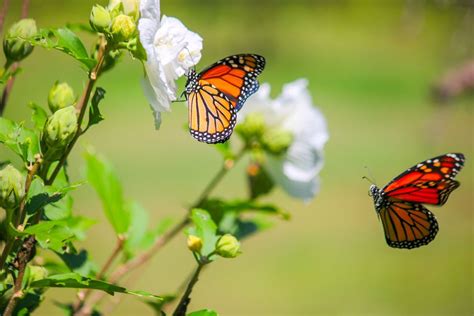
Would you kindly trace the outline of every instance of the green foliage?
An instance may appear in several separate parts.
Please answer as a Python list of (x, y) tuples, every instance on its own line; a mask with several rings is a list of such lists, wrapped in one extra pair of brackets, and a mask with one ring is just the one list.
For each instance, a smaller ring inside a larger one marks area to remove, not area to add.
[(104, 119), (99, 109), (99, 104), (101, 100), (105, 97), (105, 91), (103, 88), (97, 87), (91, 101), (91, 106), (89, 109), (89, 119), (87, 127), (88, 128), (93, 125), (97, 124), (103, 120)]
[(28, 106), (32, 109), (32, 113), (31, 120), (33, 122), (34, 126), (37, 130), (42, 130), (47, 120), (48, 116), (47, 112), (39, 105), (35, 103), (31, 102)]
[(102, 281), (82, 276), (76, 273), (67, 273), (65, 274), (54, 275), (47, 278), (35, 281), (30, 284), (30, 288), (45, 288), (49, 287), (68, 288), (91, 289), (100, 290), (112, 295), (116, 293), (120, 293), (129, 294), (141, 297), (147, 297), (156, 299), (161, 300), (161, 297), (148, 293), (144, 291), (132, 291), (127, 289), (123, 287), (118, 286)]
[(86, 166), (86, 172), (88, 181), (94, 188), (98, 194), (102, 202), (105, 214), (117, 234), (123, 234), (127, 232), (130, 224), (130, 214), (125, 204), (122, 187), (118, 178), (118, 177), (110, 164), (90, 151), (85, 154)]
[(71, 217), (64, 220), (44, 221), (29, 227), (24, 230), (23, 234), (28, 235), (35, 235), (37, 241), (41, 248), (53, 250), (59, 253), (64, 253), (67, 249), (68, 244), (73, 241), (79, 239), (83, 239), (85, 236), (85, 231), (95, 223), (94, 221), (83, 217)]
[(201, 252), (202, 256), (207, 256), (215, 251), (216, 243), (219, 238), (217, 234), (217, 227), (208, 212), (202, 209), (192, 209), (190, 218), (194, 225), (187, 230), (187, 234), (196, 236), (201, 239), (203, 244)]
[(39, 46), (49, 49), (55, 49), (63, 52), (69, 55), (82, 64), (89, 70), (93, 68), (96, 64), (96, 60), (90, 58), (84, 45), (77, 35), (74, 32), (67, 28), (44, 28), (39, 30), (37, 34), (33, 37), (28, 39), (32, 45)]
[(253, 200), (257, 198), (267, 194), (271, 192), (275, 185), (274, 181), (272, 179), (264, 167), (257, 163), (253, 163), (248, 166), (247, 172), (247, 177), (249, 186), (250, 198)]
[(34, 159), (35, 155), (41, 153), (40, 147), (39, 136), (38, 132), (36, 132), (23, 126), (23, 124), (19, 124), (15, 122), (2, 117), (0, 117), (0, 143), (2, 143), (16, 154), (21, 157), (23, 161), (28, 162), (34, 162), (35, 158)]
[(218, 316), (218, 313), (212, 310), (206, 309), (203, 310), (195, 311), (187, 314), (187, 316)]

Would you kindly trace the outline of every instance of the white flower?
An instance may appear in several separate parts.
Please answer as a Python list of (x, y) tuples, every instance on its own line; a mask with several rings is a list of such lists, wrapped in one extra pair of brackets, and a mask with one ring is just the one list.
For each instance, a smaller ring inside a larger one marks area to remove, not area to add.
[(146, 77), (143, 81), (143, 86), (145, 93), (154, 113), (155, 119), (155, 125), (158, 130), (161, 123), (161, 112), (170, 111), (170, 106), (171, 102), (177, 99), (176, 85), (175, 80), (184, 75), (188, 69), (198, 63), (201, 57), (202, 39), (198, 34), (190, 31), (176, 18), (163, 16), (160, 22), (160, 17), (159, 0), (142, 0), (140, 3), (140, 12), (141, 14), (138, 25), (140, 40), (147, 54), (147, 60), (145, 64)]
[(253, 113), (259, 113), (264, 118), (267, 128), (287, 131), (292, 134), (293, 140), (286, 153), (281, 156), (268, 156), (267, 168), (274, 181), (292, 196), (308, 201), (319, 191), (319, 180), (318, 175), (323, 165), (323, 148), (329, 137), (325, 118), (319, 110), (313, 106), (311, 96), (307, 88), (308, 82), (304, 78), (284, 85), (281, 95), (274, 100), (270, 99), (270, 85), (264, 84), (260, 87), (259, 91), (249, 98), (245, 105), (239, 113), (238, 122), (242, 122), (246, 115)]

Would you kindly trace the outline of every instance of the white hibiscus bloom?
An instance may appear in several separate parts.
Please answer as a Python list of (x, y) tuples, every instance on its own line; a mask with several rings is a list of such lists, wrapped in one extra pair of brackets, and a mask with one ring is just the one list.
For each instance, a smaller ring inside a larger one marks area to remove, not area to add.
[(247, 115), (257, 113), (263, 118), (268, 129), (289, 132), (292, 136), (292, 142), (288, 149), (283, 155), (277, 156), (268, 155), (267, 164), (268, 171), (275, 182), (291, 195), (307, 201), (314, 197), (319, 190), (319, 179), (318, 175), (323, 165), (323, 148), (329, 137), (325, 118), (319, 110), (313, 106), (312, 99), (307, 87), (308, 83), (306, 79), (299, 79), (284, 86), (281, 95), (274, 100), (270, 99), (270, 88), (269, 84), (263, 84), (257, 92), (247, 100), (245, 105), (239, 113), (239, 122), (243, 121)]
[(201, 57), (202, 39), (198, 34), (190, 31), (176, 18), (164, 16), (160, 19), (160, 15), (159, 0), (141, 0), (140, 5), (140, 17), (138, 25), (140, 40), (147, 54), (147, 60), (145, 64), (146, 77), (143, 81), (143, 86), (145, 93), (154, 113), (155, 119), (155, 125), (158, 130), (161, 123), (161, 112), (170, 111), (171, 102), (177, 99), (177, 90), (175, 80), (184, 75), (188, 69), (198, 63)]

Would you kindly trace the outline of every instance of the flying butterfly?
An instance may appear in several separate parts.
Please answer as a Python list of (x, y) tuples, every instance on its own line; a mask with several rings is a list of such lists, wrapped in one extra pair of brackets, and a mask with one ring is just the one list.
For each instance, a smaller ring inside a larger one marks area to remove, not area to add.
[(239, 54), (227, 57), (218, 61), (199, 73), (192, 69), (188, 72), (185, 92), (188, 105), (188, 114), (189, 128), (191, 135), (199, 141), (212, 144), (225, 142), (229, 139), (235, 126), (237, 113), (242, 107), (247, 98), (258, 90), (259, 86), (257, 77), (263, 70), (265, 66), (265, 57), (253, 54)]
[(449, 153), (444, 155), (438, 156), (419, 163), (405, 171), (380, 190), (376, 185), (371, 185), (369, 194), (373, 197), (376, 211), (382, 223), (387, 244), (391, 247), (412, 249), (429, 244), (435, 237), (439, 228), (435, 215), (421, 204), (440, 205), (445, 204), (451, 192), (461, 185), (454, 178), (464, 165), (465, 157), (460, 153)]

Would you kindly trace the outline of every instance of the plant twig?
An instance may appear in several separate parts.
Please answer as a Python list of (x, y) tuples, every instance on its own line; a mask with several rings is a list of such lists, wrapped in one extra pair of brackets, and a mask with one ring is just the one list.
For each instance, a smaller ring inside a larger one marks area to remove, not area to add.
[(18, 253), (15, 263), (15, 265), (19, 272), (17, 278), (15, 282), (13, 294), (9, 301), (4, 313), (3, 316), (11, 316), (15, 308), (17, 302), (19, 298), (23, 295), (22, 288), (22, 282), (25, 272), (27, 264), (30, 260), (32, 256), (33, 251), (35, 247), (36, 240), (35, 240), (34, 236), (28, 236), (25, 240), (20, 251)]
[[(107, 281), (113, 283), (117, 283), (120, 279), (133, 270), (143, 265), (148, 261), (165, 245), (171, 240), (183, 229), (190, 223), (189, 214), (192, 209), (199, 206), (208, 198), (210, 194), (227, 173), (241, 159), (248, 149), (247, 147), (243, 147), (232, 160), (226, 160), (222, 167), (209, 183), (181, 221), (168, 231), (157, 239), (151, 247), (140, 255), (125, 263), (116, 268)], [(74, 314), (76, 316), (85, 316), (91, 314), (95, 305), (104, 297), (104, 292), (96, 291), (86, 302), (83, 307)]]
[(76, 105), (76, 109), (79, 113), (77, 124), (77, 129), (76, 133), (63, 154), (50, 177), (45, 181), (45, 185), (51, 185), (65, 163), (69, 154), (74, 146), (76, 142), (83, 132), (81, 126), (93, 88), (100, 74), (101, 69), (104, 61), (104, 57), (106, 53), (107, 45), (106, 39), (102, 35), (101, 37), (99, 45), (98, 55), (97, 59), (98, 61), (96, 65), (92, 70), (89, 75), (89, 79), (80, 100)]
[[(3, 91), (0, 101), (0, 116), (2, 116), (10, 95), (15, 81), (16, 75), (12, 75), (8, 80)], [(2, 32), (5, 17), (8, 10), (9, 0), (4, 0), (3, 6), (0, 12), (0, 34)], [(22, 5), (22, 9), (21, 18), (26, 18), (28, 15), (30, 0), (23, 0)], [(19, 68), (20, 62), (16, 62), (11, 65), (10, 69), (11, 73), (15, 73), (15, 71)], [(4, 70), (7, 71), (7, 69)]]
[(190, 296), (192, 292), (194, 286), (197, 282), (199, 278), (199, 275), (204, 265), (203, 263), (198, 263), (198, 266), (188, 284), (187, 287), (174, 312), (173, 311), (173, 316), (185, 316), (186, 314), (187, 309), (188, 305), (190, 302)]

